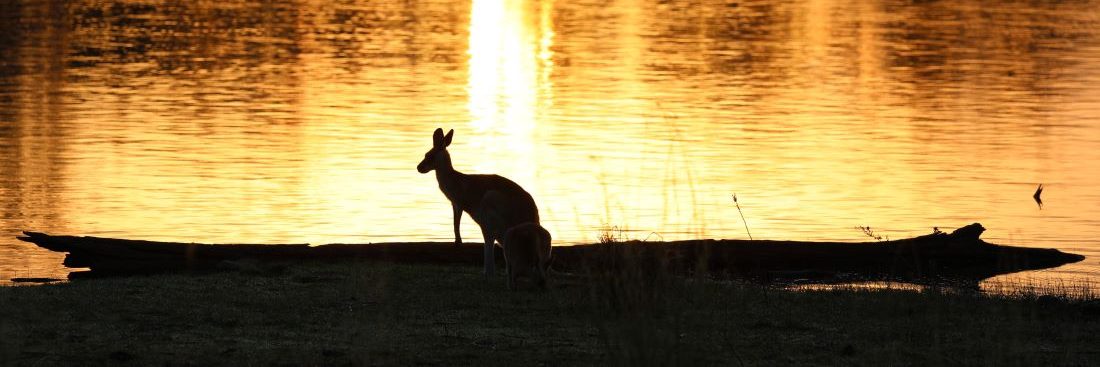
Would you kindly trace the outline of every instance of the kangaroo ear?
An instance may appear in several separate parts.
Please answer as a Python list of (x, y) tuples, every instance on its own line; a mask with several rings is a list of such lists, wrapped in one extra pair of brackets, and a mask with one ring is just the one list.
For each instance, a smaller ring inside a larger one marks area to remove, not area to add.
[(443, 139), (443, 146), (446, 147), (450, 145), (454, 134), (454, 130), (452, 128), (446, 135)]
[(437, 128), (434, 132), (433, 137), (433, 146), (438, 147), (442, 146), (444, 138), (443, 132), (441, 128)]

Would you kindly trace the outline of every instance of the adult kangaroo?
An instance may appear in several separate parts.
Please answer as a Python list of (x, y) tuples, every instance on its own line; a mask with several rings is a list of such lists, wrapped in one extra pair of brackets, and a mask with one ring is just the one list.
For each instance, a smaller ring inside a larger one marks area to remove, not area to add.
[[(508, 229), (527, 222), (539, 224), (539, 216), (537, 207), (531, 195), (514, 182), (499, 175), (481, 174), (464, 174), (454, 169), (447, 147), (451, 144), (454, 132), (450, 130), (445, 136), (442, 129), (437, 128), (433, 135), (433, 146), (418, 165), (417, 170), (421, 173), (427, 173), (435, 170), (439, 188), (452, 204), (455, 245), (461, 245), (460, 224), (463, 211), (468, 213), (480, 227), (484, 238), (483, 255), (485, 276), (495, 275), (495, 262), (494, 243), (499, 240)], [(480, 209), (488, 192), (494, 192), (493, 197), (504, 197), (508, 207), (507, 214), (497, 219), (487, 219), (482, 215), (487, 211)]]

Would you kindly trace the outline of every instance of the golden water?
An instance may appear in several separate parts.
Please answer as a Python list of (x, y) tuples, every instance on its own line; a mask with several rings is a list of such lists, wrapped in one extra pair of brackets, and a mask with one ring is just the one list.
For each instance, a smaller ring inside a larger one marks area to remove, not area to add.
[[(531, 191), (557, 244), (594, 241), (606, 227), (635, 239), (748, 238), (732, 196), (735, 192), (754, 239), (871, 241), (855, 226), (871, 226), (877, 234), (897, 239), (981, 221), (991, 243), (1058, 248), (1091, 256), (1082, 263), (1020, 276), (1090, 280), (1100, 269), (1100, 3), (841, 1), (368, 1), (105, 1), (11, 0), (0, 8), (0, 278), (63, 275), (59, 256), (12, 239), (20, 230), (174, 241), (282, 243), (452, 240), (449, 205), (430, 176), (415, 172), (437, 126), (457, 130), (451, 150), (456, 168), (467, 173), (500, 173)], [(1030, 198), (1039, 182), (1046, 186), (1042, 211)], [(480, 239), (476, 226), (466, 218), (462, 237)]]

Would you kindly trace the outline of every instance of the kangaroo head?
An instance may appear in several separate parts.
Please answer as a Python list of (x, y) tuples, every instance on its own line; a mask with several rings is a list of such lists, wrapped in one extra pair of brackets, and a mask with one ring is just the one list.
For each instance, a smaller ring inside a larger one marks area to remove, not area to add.
[(424, 159), (418, 164), (417, 169), (420, 173), (428, 173), (434, 169), (451, 168), (451, 162), (449, 154), (446, 149), (450, 144), (454, 133), (453, 128), (444, 136), (442, 128), (437, 128), (433, 135), (433, 146), (425, 155)]

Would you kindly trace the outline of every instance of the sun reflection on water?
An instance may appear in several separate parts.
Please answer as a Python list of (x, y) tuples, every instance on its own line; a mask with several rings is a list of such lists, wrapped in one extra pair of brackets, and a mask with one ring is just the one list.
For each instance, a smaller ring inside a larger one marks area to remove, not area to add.
[(552, 103), (552, 87), (550, 80), (553, 64), (553, 34), (550, 13), (552, 3), (521, 0), (507, 1), (474, 1), (471, 10), (468, 57), (468, 103), (471, 131), (464, 137), (480, 156), (467, 158), (473, 165), (473, 172), (509, 172), (512, 179), (528, 186), (535, 183), (536, 140), (535, 129), (540, 117), (539, 113)]
[(547, 73), (552, 63), (549, 48), (554, 34), (542, 25), (548, 16), (542, 14), (547, 8), (534, 8), (531, 1), (517, 0), (513, 1), (474, 1), (471, 12), (468, 55), (469, 59), (468, 104), (472, 126), (478, 134), (490, 131), (510, 138), (503, 141), (509, 149), (523, 149), (531, 146), (530, 141), (517, 141), (517, 137), (532, 136), (536, 124), (537, 110), (543, 97), (542, 92), (549, 90)]
[[(988, 3), (978, 7), (956, 2), (858, 4), (825, 0), (723, 2), (500, 0), (406, 2), (362, 0), (293, 2), (278, 6), (243, 0), (208, 2), (124, 2), (21, 0), (0, 14), (0, 93), (0, 207), (5, 240), (0, 239), (0, 270), (29, 267), (4, 261), (32, 253), (12, 238), (20, 230), (200, 242), (353, 242), (451, 239), (450, 207), (431, 177), (414, 170), (436, 127), (455, 128), (454, 165), (463, 172), (502, 174), (532, 192), (557, 245), (597, 240), (602, 227), (619, 227), (630, 238), (745, 238), (747, 230), (729, 196), (735, 192), (756, 238), (864, 241), (854, 226), (871, 225), (896, 238), (924, 234), (933, 226), (957, 226), (980, 220), (990, 231), (985, 239), (1002, 244), (1055, 246), (1091, 256), (1088, 261), (1058, 269), (1059, 274), (1096, 274), (1097, 128), (1100, 40), (1093, 4)], [(1047, 184), (1042, 212), (1029, 199), (1039, 181)], [(463, 238), (478, 238), (478, 228), (466, 221)]]

